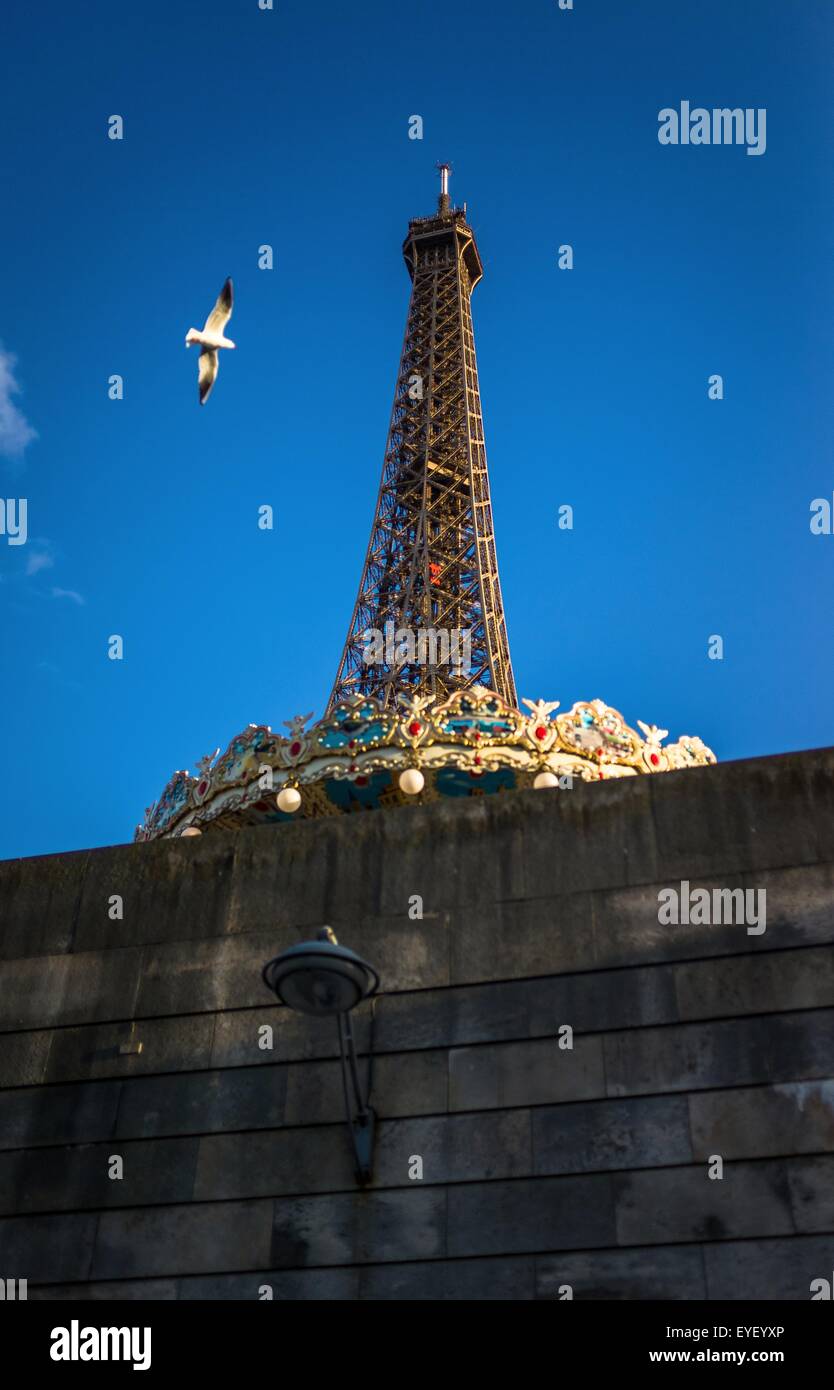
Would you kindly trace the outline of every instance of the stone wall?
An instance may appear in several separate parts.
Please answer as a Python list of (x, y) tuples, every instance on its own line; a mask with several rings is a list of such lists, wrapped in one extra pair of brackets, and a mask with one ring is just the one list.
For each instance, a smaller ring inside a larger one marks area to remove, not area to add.
[[(0, 1277), (29, 1279), (29, 1297), (256, 1299), (263, 1284), (284, 1299), (556, 1298), (567, 1283), (577, 1298), (808, 1299), (811, 1279), (833, 1276), (834, 1241), (834, 749), (553, 791), (517, 793), (0, 864)], [(374, 1186), (357, 1190), (343, 1113), (335, 1027), (276, 1007), (259, 978), (263, 962), (326, 923), (381, 971), (383, 996), (353, 1015), (365, 1069), (371, 1051), (373, 1101), (380, 1116)], [(767, 889), (767, 929), (759, 936), (737, 924), (660, 926), (657, 891), (687, 879), (695, 886)], [(274, 1050), (259, 1048), (259, 1026), (274, 1025)], [(707, 1177), (708, 1158), (723, 1156), (723, 1180)], [(107, 1176), (113, 1154), (123, 1157), (124, 1178)], [(423, 1158), (423, 1181), (409, 1179), (409, 1160)], [(112, 896), (123, 898), (123, 921), (108, 916)], [(562, 1025), (574, 1029), (573, 1049), (558, 1046)], [(423, 920), (408, 917), (414, 894), (423, 898)]]

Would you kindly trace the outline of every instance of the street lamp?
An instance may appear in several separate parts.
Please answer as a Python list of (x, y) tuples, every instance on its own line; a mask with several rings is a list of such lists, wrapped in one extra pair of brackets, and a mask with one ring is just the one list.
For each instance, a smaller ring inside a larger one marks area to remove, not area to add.
[(318, 932), (316, 940), (290, 947), (265, 965), (262, 972), (264, 982), (280, 1001), (293, 1010), (317, 1016), (336, 1015), (347, 1120), (357, 1164), (357, 1180), (363, 1185), (372, 1179), (375, 1113), (363, 1091), (359, 1080), (356, 1051), (349, 1012), (364, 999), (376, 994), (380, 979), (375, 969), (348, 948), (339, 944), (331, 928), (325, 927)]

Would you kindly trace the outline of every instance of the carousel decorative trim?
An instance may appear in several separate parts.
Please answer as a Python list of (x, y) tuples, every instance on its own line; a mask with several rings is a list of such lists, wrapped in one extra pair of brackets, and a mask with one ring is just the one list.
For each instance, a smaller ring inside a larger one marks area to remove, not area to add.
[(218, 750), (198, 761), (196, 774), (176, 771), (157, 802), (148, 808), (134, 838), (139, 841), (198, 834), (210, 827), (238, 828), (247, 825), (340, 814), (455, 796), (483, 795), (533, 787), (569, 790), (575, 780), (593, 781), (670, 771), (716, 763), (715, 756), (698, 737), (686, 736), (664, 746), (669, 731), (637, 721), (642, 735), (625, 723), (623, 716), (600, 699), (575, 703), (570, 711), (557, 714), (559, 702), (523, 700), (526, 711), (517, 710), (486, 687), (473, 687), (438, 701), (433, 697), (400, 697), (399, 709), (384, 708), (375, 698), (355, 694), (338, 702), (328, 716), (308, 727), (312, 713), (286, 722), (287, 736), (272, 731), (269, 726), (252, 724), (233, 739), (221, 756)]

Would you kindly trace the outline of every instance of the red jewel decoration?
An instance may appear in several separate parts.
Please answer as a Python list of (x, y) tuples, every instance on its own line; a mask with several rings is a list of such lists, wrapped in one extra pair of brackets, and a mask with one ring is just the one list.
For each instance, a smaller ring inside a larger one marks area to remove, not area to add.
[(356, 772), (357, 770), (357, 765), (353, 764), (352, 763), (349, 767), (349, 771), (352, 772)]
[(480, 756), (476, 755), (474, 759), (474, 761), (476, 765), (480, 765), (481, 761), (481, 760)]
[(292, 756), (297, 756), (301, 750), (301, 745), (299, 742), (295, 742), (291, 745), (290, 752)]
[(474, 735), (474, 739), (477, 739), (476, 740), (480, 739), (481, 735), (480, 731), (475, 730)]
[(535, 731), (535, 737), (540, 740), (544, 739), (547, 735), (547, 729), (543, 726), (538, 726)]
[(408, 728), (409, 733), (413, 736), (418, 735), (422, 729), (420, 722), (415, 720), (411, 722)]
[(356, 745), (356, 741), (354, 740), (350, 740), (349, 745), (348, 743), (349, 748), (353, 749)]
[(365, 776), (358, 776), (355, 780), (355, 784), (358, 786), (366, 786), (368, 783), (368, 778)]
[(197, 788), (197, 792), (200, 796), (204, 795), (208, 787), (208, 783), (204, 781), (201, 781)]
[(660, 760), (658, 753), (650, 753), (650, 762), (655, 766), (659, 764)]

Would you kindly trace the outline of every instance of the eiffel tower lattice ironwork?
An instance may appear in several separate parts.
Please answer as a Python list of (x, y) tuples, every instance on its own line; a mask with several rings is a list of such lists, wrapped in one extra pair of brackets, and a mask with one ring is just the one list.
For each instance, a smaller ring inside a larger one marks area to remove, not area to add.
[(486, 686), (517, 707), (497, 563), (470, 299), (483, 271), (473, 231), (466, 222), (466, 208), (451, 207), (448, 189), (449, 165), (440, 165), (441, 192), (435, 216), (411, 220), (402, 251), (412, 280), (412, 291), (374, 522), (354, 612), (328, 709), (350, 694), (372, 695), (390, 707), (400, 694), (440, 697), (466, 686)]

